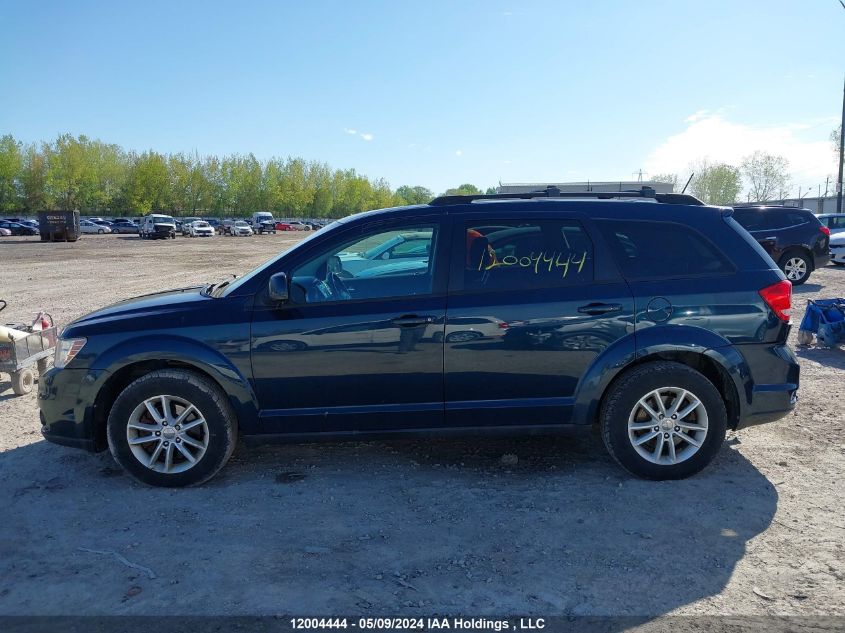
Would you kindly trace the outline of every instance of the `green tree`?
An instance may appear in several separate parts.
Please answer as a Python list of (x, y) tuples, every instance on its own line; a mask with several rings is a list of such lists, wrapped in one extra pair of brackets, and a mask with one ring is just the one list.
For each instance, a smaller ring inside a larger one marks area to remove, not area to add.
[(23, 210), (29, 214), (34, 214), (40, 211), (52, 208), (53, 204), (48, 185), (50, 152), (50, 148), (46, 144), (39, 148), (34, 145), (27, 146), (23, 152), (20, 179), (22, 194)]
[(429, 202), (433, 197), (432, 192), (427, 188), (420, 186), (414, 186), (404, 185), (397, 188), (396, 194), (401, 201), (400, 204), (424, 204)]
[(741, 177), (739, 168), (723, 163), (711, 163), (705, 159), (690, 168), (695, 174), (690, 185), (690, 192), (707, 204), (728, 205), (737, 201), (741, 188)]
[(23, 166), (23, 160), (21, 144), (10, 135), (0, 136), (0, 212), (14, 212), (23, 206), (20, 197), (20, 178)]
[(673, 192), (677, 190), (678, 186), (678, 174), (673, 174), (666, 173), (662, 174), (655, 174), (649, 179), (654, 182), (667, 183), (671, 184)]
[(479, 188), (472, 184), (466, 183), (456, 188), (447, 189), (444, 195), (478, 195), (483, 193)]
[(776, 199), (782, 199), (787, 196), (790, 182), (789, 164), (786, 158), (755, 150), (754, 154), (744, 157), (742, 165), (742, 172), (748, 182), (750, 201), (761, 202)]
[(125, 184), (123, 197), (127, 212), (145, 214), (154, 211), (162, 211), (169, 210), (167, 206), (170, 198), (169, 177), (167, 162), (164, 156), (151, 150), (140, 155), (133, 156), (131, 165), (128, 172)]
[(91, 160), (91, 155), (88, 138), (83, 135), (75, 138), (68, 133), (59, 137), (53, 144), (48, 163), (48, 188), (55, 203), (60, 209), (81, 209), (88, 202), (96, 187), (96, 179), (94, 167)]

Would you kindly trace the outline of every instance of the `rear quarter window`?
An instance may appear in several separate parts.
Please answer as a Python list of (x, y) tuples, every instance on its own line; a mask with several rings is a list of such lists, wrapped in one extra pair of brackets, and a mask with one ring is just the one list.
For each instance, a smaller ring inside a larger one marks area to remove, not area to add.
[(625, 278), (634, 279), (673, 278), (723, 275), (735, 272), (735, 268), (720, 250), (704, 235), (690, 227), (675, 223), (646, 221), (607, 220), (597, 222), (612, 251), (619, 270)]

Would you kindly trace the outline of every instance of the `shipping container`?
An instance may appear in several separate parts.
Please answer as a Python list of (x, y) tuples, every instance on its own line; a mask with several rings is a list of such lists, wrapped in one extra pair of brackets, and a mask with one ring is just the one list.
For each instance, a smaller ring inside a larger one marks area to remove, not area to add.
[(68, 241), (73, 242), (77, 241), (80, 235), (80, 218), (79, 211), (43, 211), (38, 214), (39, 227), (40, 231), (41, 241)]

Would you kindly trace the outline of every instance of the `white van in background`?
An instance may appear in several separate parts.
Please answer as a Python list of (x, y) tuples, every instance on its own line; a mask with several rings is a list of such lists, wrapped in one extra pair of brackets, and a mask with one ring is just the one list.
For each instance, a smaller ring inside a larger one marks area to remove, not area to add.
[(271, 212), (255, 212), (252, 216), (250, 223), (255, 233), (261, 234), (264, 233), (276, 233), (276, 223)]
[(176, 225), (175, 220), (171, 216), (159, 214), (150, 214), (142, 219), (139, 225), (139, 235), (141, 239), (156, 239), (160, 238), (165, 239), (170, 238), (175, 240), (176, 234)]

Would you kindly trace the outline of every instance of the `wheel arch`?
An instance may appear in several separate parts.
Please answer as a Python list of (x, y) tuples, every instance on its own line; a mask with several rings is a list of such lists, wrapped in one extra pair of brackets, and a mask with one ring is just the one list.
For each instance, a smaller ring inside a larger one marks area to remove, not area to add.
[(799, 253), (805, 257), (809, 265), (809, 272), (815, 271), (815, 258), (811, 249), (805, 245), (801, 245), (797, 245), (791, 246), (783, 252), (777, 263), (779, 268), (782, 268), (787, 258), (792, 254)]
[(751, 374), (746, 361), (730, 342), (711, 331), (689, 326), (657, 326), (641, 330), (613, 344), (599, 356), (580, 382), (575, 401), (574, 421), (584, 424), (596, 424), (602, 404), (613, 385), (627, 372), (644, 364), (657, 361), (671, 361), (680, 363), (694, 369), (706, 377), (723, 395), (727, 411), (729, 428), (736, 428), (751, 399)]
[(161, 369), (185, 369), (204, 376), (218, 386), (232, 406), (237, 419), (238, 428), (248, 432), (258, 420), (258, 405), (256, 396), (248, 380), (224, 357), (210, 349), (192, 344), (175, 345), (173, 341), (168, 341), (166, 345), (157, 345), (151, 341), (146, 343), (145, 351), (134, 349), (130, 354), (124, 345), (110, 350), (98, 359), (98, 364), (106, 364), (101, 384), (95, 386), (94, 406), (91, 415), (91, 420), (96, 450), (103, 450), (107, 447), (106, 424), (113, 403), (125, 387), (138, 378), (153, 371)]

